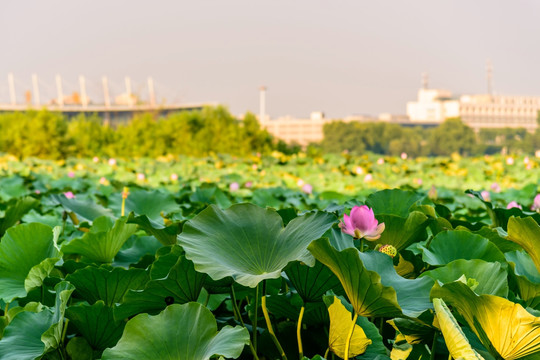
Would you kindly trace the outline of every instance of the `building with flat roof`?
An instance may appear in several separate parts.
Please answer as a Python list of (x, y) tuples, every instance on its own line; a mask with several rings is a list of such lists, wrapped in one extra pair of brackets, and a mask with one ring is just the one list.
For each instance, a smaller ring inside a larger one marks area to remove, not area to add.
[(462, 95), (458, 98), (453, 98), (450, 91), (424, 88), (419, 90), (417, 101), (407, 102), (407, 114), (411, 122), (428, 122), (439, 123), (448, 118), (459, 117), (466, 124), (476, 130), (483, 128), (523, 128), (533, 132), (538, 126), (537, 120), (540, 109), (540, 97), (479, 94), (473, 95)]

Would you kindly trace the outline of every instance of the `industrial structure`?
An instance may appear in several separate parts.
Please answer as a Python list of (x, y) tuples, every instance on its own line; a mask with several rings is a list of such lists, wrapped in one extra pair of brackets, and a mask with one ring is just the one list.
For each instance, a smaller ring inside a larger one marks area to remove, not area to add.
[(17, 102), (14, 74), (8, 73), (9, 104), (0, 104), (0, 112), (25, 111), (31, 109), (44, 109), (62, 113), (69, 118), (82, 114), (96, 114), (105, 121), (112, 124), (129, 120), (137, 113), (153, 113), (163, 116), (173, 112), (192, 110), (199, 110), (208, 105), (216, 105), (208, 103), (186, 104), (168, 104), (164, 102), (158, 103), (154, 89), (154, 81), (150, 76), (147, 80), (148, 98), (143, 102), (132, 90), (132, 86), (130, 77), (125, 77), (125, 92), (112, 96), (109, 89), (109, 81), (106, 76), (101, 79), (103, 98), (95, 102), (91, 100), (87, 93), (85, 76), (79, 76), (79, 91), (75, 91), (68, 95), (64, 94), (63, 82), (60, 75), (56, 75), (55, 79), (56, 87), (56, 97), (46, 102), (41, 101), (39, 81), (36, 74), (32, 74), (32, 91), (25, 91), (25, 102)]

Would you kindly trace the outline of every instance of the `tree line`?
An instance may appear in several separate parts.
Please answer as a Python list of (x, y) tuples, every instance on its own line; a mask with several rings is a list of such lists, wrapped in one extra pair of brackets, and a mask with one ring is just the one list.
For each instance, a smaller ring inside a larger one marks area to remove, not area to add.
[[(203, 156), (224, 153), (241, 156), (257, 153), (268, 153), (276, 150), (288, 154), (296, 153), (302, 150), (299, 145), (283, 143), (261, 128), (256, 116), (248, 112), (241, 120), (233, 116), (224, 106), (202, 108), (198, 111), (180, 112), (159, 118), (151, 114), (138, 115), (128, 122), (115, 127), (107, 125), (96, 115), (86, 116), (82, 115), (70, 120), (60, 113), (43, 110), (0, 114), (0, 152), (9, 153), (20, 158), (37, 157), (57, 159), (70, 157), (116, 156), (121, 157), (156, 157), (169, 154), (178, 155)], [(404, 152), (411, 156), (439, 156), (457, 153), (464, 155), (477, 155), (502, 152), (531, 154), (540, 148), (540, 129), (531, 134), (524, 129), (483, 129), (476, 133), (459, 119), (448, 119), (437, 127), (428, 129), (419, 127), (403, 127), (397, 124), (382, 122), (363, 123), (335, 121), (324, 125), (324, 139), (319, 143), (308, 145), (307, 154), (337, 153), (348, 152), (355, 155), (369, 152), (387, 155), (399, 155)]]
[(325, 124), (323, 129), (324, 139), (318, 146), (322, 152), (341, 152), (345, 151), (355, 154), (361, 154), (367, 152), (389, 155), (399, 155), (404, 152), (411, 156), (442, 156), (457, 153), (464, 155), (480, 155), (504, 152), (522, 154), (532, 154), (540, 148), (540, 128), (533, 133), (521, 128), (480, 129), (477, 133), (458, 118), (452, 118), (445, 121), (435, 128), (403, 127), (397, 124), (382, 122), (375, 122), (369, 123), (336, 121)]

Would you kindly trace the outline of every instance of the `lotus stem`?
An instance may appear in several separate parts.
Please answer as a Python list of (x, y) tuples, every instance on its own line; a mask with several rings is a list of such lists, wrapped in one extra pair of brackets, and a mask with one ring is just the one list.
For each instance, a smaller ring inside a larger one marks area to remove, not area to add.
[(439, 332), (435, 331), (431, 350), (430, 360), (434, 360), (435, 359), (435, 355), (436, 351), (435, 351), (437, 339), (438, 337), (438, 333)]
[(62, 332), (61, 339), (61, 343), (64, 344), (67, 331), (69, 320), (70, 319), (66, 319), (64, 325)]
[(259, 284), (257, 284), (255, 292), (255, 298), (254, 317), (252, 322), (253, 332), (253, 345), (256, 351), (257, 351), (257, 340), (258, 332), (257, 328), (258, 316), (258, 306), (259, 288)]
[(360, 241), (360, 252), (364, 252), (364, 240), (365, 242), (364, 238), (361, 238)]
[(352, 325), (347, 336), (345, 347), (344, 360), (348, 360), (349, 358), (349, 353), (350, 343), (353, 333), (356, 323), (358, 316), (359, 315), (355, 312), (353, 317), (352, 324)]
[[(233, 306), (233, 311), (235, 314), (235, 318), (237, 315), (240, 321), (240, 322), (244, 328), (246, 327), (244, 323), (240, 312), (238, 306), (236, 302), (236, 298), (234, 288), (234, 284), (231, 284), (231, 295)], [(250, 338), (250, 342), (249, 346), (255, 360), (259, 360), (256, 350)]]
[(274, 332), (269, 316), (266, 305), (266, 295), (264, 295), (261, 300), (261, 304), (267, 327), (270, 334), (277, 348), (280, 353), (283, 360), (287, 360), (287, 358), (285, 353), (277, 337)]
[(302, 306), (300, 312), (298, 320), (297, 329), (297, 337), (299, 352), (299, 359), (302, 359), (303, 357), (303, 350), (301, 334), (302, 322), (303, 317), (305, 309), (304, 306)]
[(324, 358), (327, 359), (328, 359), (328, 355), (330, 350), (330, 347), (328, 347), (324, 355)]
[(121, 214), (121, 216), (123, 216), (125, 215), (125, 203), (128, 196), (129, 195), (129, 191), (128, 187), (124, 187), (123, 189), (122, 196)]

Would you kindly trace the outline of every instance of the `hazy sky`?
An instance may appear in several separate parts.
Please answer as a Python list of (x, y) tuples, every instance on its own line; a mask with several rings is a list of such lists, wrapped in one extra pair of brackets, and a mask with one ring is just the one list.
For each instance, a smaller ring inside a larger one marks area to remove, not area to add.
[(124, 76), (132, 77), (134, 90), (145, 96), (146, 77), (153, 76), (159, 98), (166, 97), (167, 101), (196, 102), (216, 101), (227, 105), (234, 114), (258, 110), (258, 87), (267, 85), (267, 112), (273, 117), (287, 114), (306, 118), (312, 110), (322, 110), (330, 117), (340, 117), (352, 114), (405, 113), (405, 101), (415, 99), (422, 72), (429, 72), (431, 87), (446, 88), (456, 94), (486, 92), (486, 60), (491, 59), (494, 70), (493, 87), (498, 94), (540, 95), (540, 0), (391, 0), (385, 1), (343, 0), (326, 1), (310, 0), (219, 0), (167, 1), (103, 0), (80, 1), (54, 0), (0, 0), (0, 102), (8, 102), (7, 73), (14, 72), (19, 102), (23, 100), (25, 91), (31, 89), (31, 73), (39, 74), (42, 99), (55, 97), (54, 74), (62, 74), (64, 93), (77, 91), (79, 74), (86, 75), (90, 95), (95, 102), (102, 102), (101, 77), (106, 74), (111, 82), (111, 93), (124, 92)]

